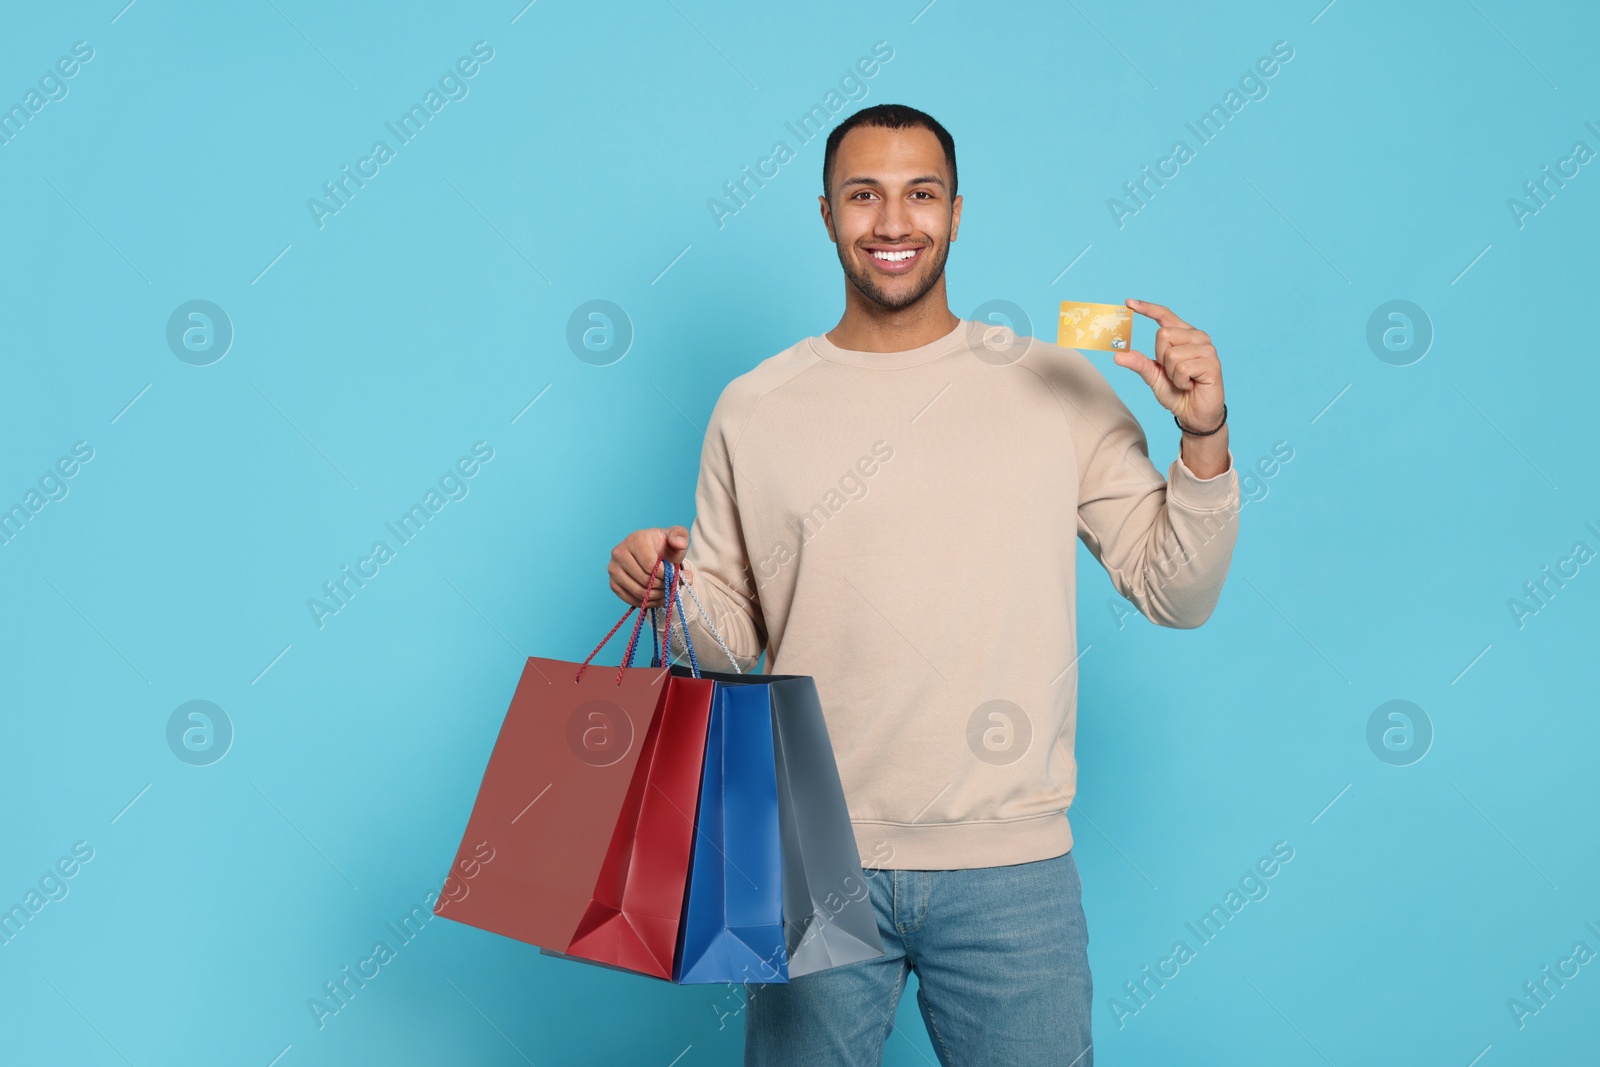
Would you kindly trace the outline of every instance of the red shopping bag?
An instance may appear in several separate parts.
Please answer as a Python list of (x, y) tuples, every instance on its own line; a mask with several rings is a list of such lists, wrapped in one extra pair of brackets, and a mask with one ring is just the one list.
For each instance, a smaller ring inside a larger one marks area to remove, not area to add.
[[(590, 668), (590, 662), (636, 609), (630, 608), (583, 663), (529, 657), (486, 768), (452, 871), (434, 909), (435, 914), (559, 952), (566, 952), (590, 914), (637, 768), (650, 747), (677, 745), (677, 723), (692, 720), (696, 699), (708, 707), (713, 682), (672, 677), (665, 667), (631, 667), (644, 612), (636, 619), (624, 661), (616, 670)], [(670, 703), (673, 729), (665, 734), (657, 726)], [(646, 893), (642, 914), (654, 915), (659, 909)], [(593, 936), (608, 924), (595, 920), (585, 928)], [(586, 951), (604, 952), (597, 939)], [(673, 696), (686, 680), (683, 697)]]
[[(565, 954), (665, 979), (672, 978), (697, 818), (697, 809), (715, 683), (708, 679), (669, 676), (664, 703), (646, 738), (589, 905)], [(668, 633), (678, 588), (668, 564), (665, 603)]]

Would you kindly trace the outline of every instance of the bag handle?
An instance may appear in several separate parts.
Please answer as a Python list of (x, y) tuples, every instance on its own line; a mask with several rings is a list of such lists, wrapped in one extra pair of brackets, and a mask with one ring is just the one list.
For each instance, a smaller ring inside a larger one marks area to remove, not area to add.
[[(701, 603), (691, 584), (685, 581), (674, 587), (687, 593), (694, 602), (705, 625), (724, 652), (735, 674), (743, 674), (742, 669)], [(666, 650), (670, 655), (670, 632), (671, 614), (667, 613), (666, 628), (656, 625), (656, 609), (651, 608), (653, 646), (656, 650), (651, 662), (652, 667), (666, 665), (661, 655), (661, 645), (656, 640), (655, 630), (665, 631)], [(681, 597), (678, 597), (680, 630), (685, 636), (685, 645), (689, 652), (692, 667), (696, 677), (700, 675), (682, 606)]]
[[(734, 673), (743, 673), (737, 661), (720, 633), (705, 610), (691, 584), (684, 582), (683, 587), (693, 601), (707, 629), (713, 636), (721, 647), (733, 668)], [(687, 635), (687, 623), (682, 626), (684, 631)], [(680, 598), (679, 605), (681, 619), (682, 607)]]
[[(654, 584), (657, 569), (665, 569), (664, 584), (667, 593), (664, 605), (666, 616), (665, 634), (666, 646), (665, 653), (657, 639), (658, 628), (655, 623), (657, 608), (648, 609), (652, 622), (653, 653), (651, 667), (665, 666), (666, 653), (670, 653), (671, 607), (676, 602), (681, 631), (689, 654), (694, 677), (701, 677), (681, 599), (677, 594), (680, 588), (688, 592), (708, 630), (717, 641), (732, 666), (734, 673), (743, 674), (742, 669), (689, 583), (674, 579), (675, 566), (660, 556), (650, 574), (643, 599), (648, 602)], [(583, 671), (633, 612), (635, 607), (630, 605), (618, 621), (578, 668), (575, 680), (581, 679)], [(623, 663), (619, 668), (616, 684), (620, 686), (624, 670), (631, 666), (645, 612), (641, 611), (635, 622)]]
[[(664, 652), (658, 644), (656, 655), (652, 661), (652, 666), (667, 666), (666, 657), (671, 654), (670, 641), (672, 625), (672, 608), (675, 602), (677, 608), (680, 630), (688, 653), (693, 677), (700, 678), (697, 659), (683, 609), (681, 597), (677, 592), (687, 585), (673, 580), (676, 570), (671, 563), (667, 563), (665, 580), (668, 593), (664, 606), (665, 624), (663, 631), (665, 646)], [(651, 609), (652, 624), (654, 627), (655, 609)], [(653, 628), (652, 635), (654, 640), (655, 633)]]
[[(584, 671), (593, 659), (634, 611), (636, 606), (631, 604), (618, 621), (579, 666), (574, 679), (575, 683), (580, 680)], [(619, 666), (616, 684), (620, 687), (623, 677), (623, 673), (631, 663), (636, 650), (639, 632), (646, 614), (642, 609), (633, 626), (623, 663)], [(643, 600), (647, 602), (654, 587), (657, 570), (672, 566), (663, 558), (659, 556), (648, 578)]]

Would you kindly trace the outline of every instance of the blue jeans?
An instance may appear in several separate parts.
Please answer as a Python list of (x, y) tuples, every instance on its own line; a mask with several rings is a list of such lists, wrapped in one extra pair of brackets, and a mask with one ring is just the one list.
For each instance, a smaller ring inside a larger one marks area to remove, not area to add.
[(869, 870), (865, 873), (886, 955), (806, 975), (785, 984), (746, 985), (744, 1067), (878, 1067), (909, 971), (919, 976), (918, 1005), (935, 1051), (943, 1067), (1093, 1067), (1090, 1021), (1092, 986), (1087, 957), (1088, 936), (1077, 867), (1070, 851), (1056, 858), (1014, 865), (956, 870)]

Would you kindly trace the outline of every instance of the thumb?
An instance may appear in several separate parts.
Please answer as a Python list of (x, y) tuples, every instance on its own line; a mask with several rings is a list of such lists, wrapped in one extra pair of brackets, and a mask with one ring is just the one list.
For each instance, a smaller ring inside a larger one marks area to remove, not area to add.
[(663, 530), (663, 545), (660, 553), (670, 562), (676, 565), (681, 563), (688, 547), (688, 530), (679, 524)]
[(1163, 395), (1162, 387), (1165, 383), (1165, 375), (1158, 363), (1135, 350), (1122, 350), (1114, 353), (1113, 360), (1116, 364), (1129, 369), (1136, 373), (1155, 394), (1159, 400)]

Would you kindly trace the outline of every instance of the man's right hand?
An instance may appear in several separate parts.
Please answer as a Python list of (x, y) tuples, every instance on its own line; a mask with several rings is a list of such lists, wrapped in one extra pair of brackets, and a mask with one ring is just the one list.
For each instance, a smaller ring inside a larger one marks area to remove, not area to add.
[(689, 531), (681, 525), (665, 528), (649, 528), (633, 532), (613, 549), (608, 571), (611, 588), (626, 604), (647, 608), (660, 607), (664, 601), (663, 576), (658, 574), (650, 592), (650, 601), (642, 603), (647, 582), (659, 559), (664, 558), (680, 570), (683, 580), (692, 584), (694, 575), (682, 562), (688, 547)]

